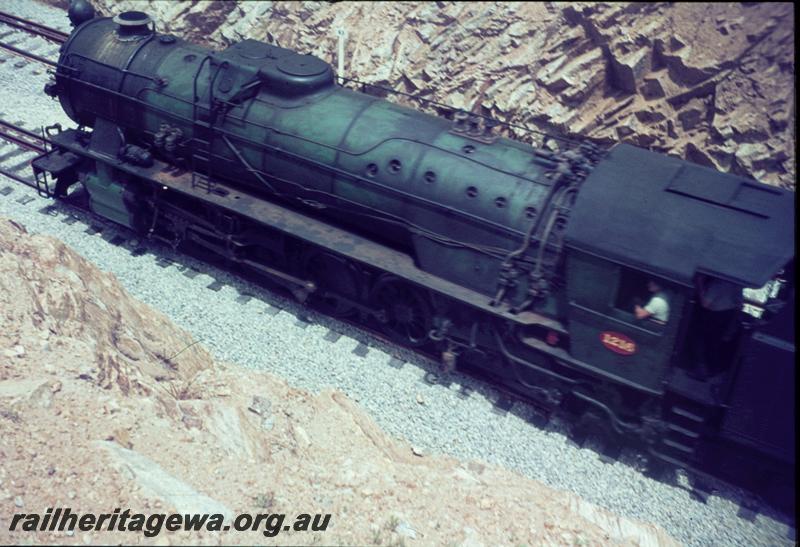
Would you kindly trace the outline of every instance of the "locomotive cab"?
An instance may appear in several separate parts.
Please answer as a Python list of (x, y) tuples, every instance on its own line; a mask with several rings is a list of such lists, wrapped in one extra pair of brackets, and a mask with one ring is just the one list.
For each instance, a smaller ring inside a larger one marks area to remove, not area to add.
[[(601, 374), (622, 381), (639, 390), (657, 394), (673, 388), (692, 398), (713, 399), (725, 396), (706, 379), (718, 375), (718, 386), (730, 385), (741, 350), (749, 335), (747, 323), (742, 323), (742, 290), (766, 285), (793, 257), (793, 197), (790, 192), (629, 146), (618, 144), (590, 175), (580, 191), (567, 233), (568, 322), (573, 356), (579, 361), (599, 366)], [(644, 288), (649, 280), (655, 281), (669, 307), (668, 319), (661, 324), (648, 319), (636, 319), (634, 309), (649, 297)], [(719, 304), (703, 303), (703, 295), (714, 291)]]
[[(676, 341), (680, 332), (687, 299), (686, 288), (669, 280), (632, 267), (629, 265), (604, 259), (572, 249), (567, 260), (567, 279), (569, 305), (568, 322), (573, 356), (581, 361), (600, 368), (605, 375), (621, 379), (626, 383), (643, 391), (658, 392), (667, 373)], [(637, 319), (634, 308), (638, 304), (644, 306), (649, 298), (647, 285), (650, 280), (657, 282), (662, 296), (668, 303), (669, 311), (666, 321), (658, 321), (653, 318)]]

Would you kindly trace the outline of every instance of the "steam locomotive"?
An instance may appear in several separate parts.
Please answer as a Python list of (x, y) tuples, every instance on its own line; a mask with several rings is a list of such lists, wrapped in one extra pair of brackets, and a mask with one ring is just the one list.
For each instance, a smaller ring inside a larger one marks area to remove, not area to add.
[[(711, 469), (723, 478), (746, 473), (745, 482), (794, 489), (794, 193), (624, 144), (606, 150), (594, 143), (547, 136), (539, 147), (500, 137), (497, 121), (457, 110), (445, 117), (429, 115), (338, 84), (330, 65), (318, 58), (249, 39), (215, 52), (157, 31), (146, 13), (129, 11), (112, 18), (97, 17), (85, 4), (69, 13), (75, 28), (62, 48), (55, 75), (44, 91), (59, 101), (77, 129), (47, 128), (53, 148), (32, 162), (43, 193), (61, 199), (82, 187), (94, 212), (147, 237), (173, 245), (199, 247), (286, 289), (301, 301), (313, 300), (330, 315), (374, 320), (401, 345), (435, 348), (445, 368), (478, 368), (532, 400), (553, 406), (576, 405), (614, 434), (643, 441), (654, 458), (693, 469)], [(712, 329), (697, 286), (698, 279), (723, 284), (743, 296), (722, 328)], [(648, 284), (655, 284), (670, 313), (658, 322), (637, 312), (647, 308)], [(704, 377), (694, 373), (701, 360), (711, 369)]]

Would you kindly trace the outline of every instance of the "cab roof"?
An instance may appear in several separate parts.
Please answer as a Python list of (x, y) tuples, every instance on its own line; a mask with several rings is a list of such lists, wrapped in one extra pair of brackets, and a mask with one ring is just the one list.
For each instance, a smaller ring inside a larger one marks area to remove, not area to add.
[(571, 214), (566, 236), (568, 246), (662, 276), (685, 285), (692, 285), (694, 273), (704, 273), (748, 287), (761, 287), (794, 257), (794, 193), (758, 182), (624, 144), (613, 148), (584, 181)]

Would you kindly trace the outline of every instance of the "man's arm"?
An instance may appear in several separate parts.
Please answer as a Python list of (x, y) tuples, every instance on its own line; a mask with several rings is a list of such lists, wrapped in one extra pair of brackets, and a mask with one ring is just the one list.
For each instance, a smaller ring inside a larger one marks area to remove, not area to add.
[(636, 319), (645, 319), (651, 316), (652, 314), (651, 312), (647, 310), (643, 307), (639, 305), (636, 305), (634, 311), (634, 312)]

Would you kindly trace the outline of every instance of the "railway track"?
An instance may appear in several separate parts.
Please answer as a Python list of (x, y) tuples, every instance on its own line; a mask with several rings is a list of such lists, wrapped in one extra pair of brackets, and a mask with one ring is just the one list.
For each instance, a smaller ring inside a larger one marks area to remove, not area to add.
[(35, 189), (37, 188), (30, 164), (31, 160), (36, 156), (46, 151), (46, 139), (32, 131), (0, 119), (0, 138), (3, 142), (0, 148), (0, 174)]
[(44, 137), (24, 128), (0, 119), (0, 137), (10, 142), (17, 144), (23, 148), (34, 152), (41, 153), (46, 152), (46, 140)]
[(22, 18), (15, 15), (0, 11), (0, 22), (9, 26), (23, 30), (28, 33), (42, 37), (60, 45), (70, 36), (66, 33), (39, 23)]
[[(0, 120), (0, 174), (21, 183), (36, 189), (36, 184), (29, 162), (37, 155), (46, 151), (46, 139), (41, 135), (5, 120)], [(67, 40), (68, 34), (42, 24), (0, 10), (0, 24), (6, 25), (5, 31), (0, 25), (0, 48), (16, 56), (39, 63), (51, 68), (57, 65), (56, 61), (40, 54), (20, 47), (26, 38), (31, 36), (41, 38), (55, 45), (60, 45)]]
[(55, 67), (58, 63), (42, 56), (23, 50), (5, 42), (0, 41), (0, 48), (18, 56), (37, 62), (49, 67)]
[[(7, 27), (5, 31), (0, 32), (0, 49), (7, 51), (15, 55), (44, 65), (48, 67), (55, 67), (57, 63), (52, 59), (34, 52), (29, 51), (18, 46), (27, 36), (32, 36), (42, 38), (53, 44), (60, 46), (68, 38), (68, 34), (35, 22), (4, 12), (0, 11), (0, 22)], [(25, 34), (20, 35), (20, 31)]]

